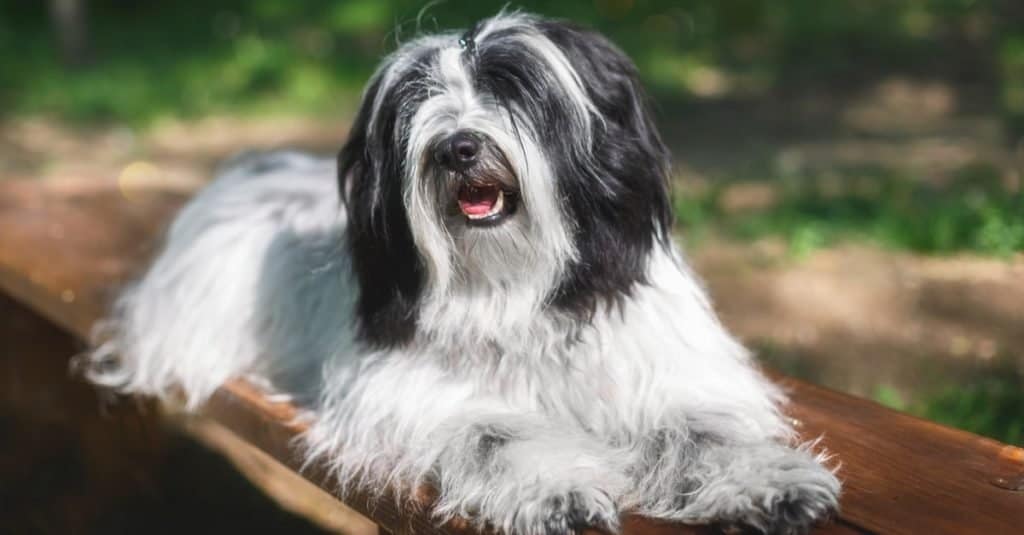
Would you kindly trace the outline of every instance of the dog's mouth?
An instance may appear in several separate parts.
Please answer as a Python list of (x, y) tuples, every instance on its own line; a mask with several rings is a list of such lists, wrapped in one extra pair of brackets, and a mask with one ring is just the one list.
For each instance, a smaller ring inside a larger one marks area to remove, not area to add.
[(483, 181), (475, 180), (462, 183), (457, 191), (457, 200), (460, 211), (465, 216), (467, 223), (473, 226), (491, 226), (502, 222), (515, 212), (516, 204), (516, 193), (498, 181)]

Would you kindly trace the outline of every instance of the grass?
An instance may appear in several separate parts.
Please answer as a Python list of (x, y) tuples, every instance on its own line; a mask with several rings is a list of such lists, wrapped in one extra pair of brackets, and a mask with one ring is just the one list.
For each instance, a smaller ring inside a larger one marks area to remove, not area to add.
[(736, 184), (725, 181), (701, 192), (676, 198), (676, 213), (683, 228), (698, 235), (710, 228), (731, 237), (750, 240), (775, 235), (785, 239), (793, 256), (800, 258), (820, 248), (846, 240), (870, 241), (887, 247), (931, 254), (944, 254), (966, 251), (1006, 258), (1024, 250), (1024, 197), (1016, 187), (1008, 186), (995, 168), (984, 166), (967, 166), (944, 185), (925, 183), (882, 168), (841, 170), (823, 174), (779, 177), (768, 184), (775, 184), (773, 201), (763, 209), (731, 211), (724, 209), (722, 200), (726, 191)]
[(926, 419), (996, 439), (1006, 443), (1024, 446), (1024, 375), (1008, 360), (1003, 363), (956, 384), (933, 387), (908, 399), (891, 387), (880, 385), (876, 390), (874, 397), (876, 401), (892, 408), (910, 413)]
[[(927, 379), (913, 389), (897, 388), (885, 383), (877, 384), (869, 396), (875, 401), (890, 408), (1007, 443), (1024, 447), (1024, 371), (1007, 355), (990, 364), (959, 373), (942, 370), (921, 370)], [(760, 359), (779, 372), (814, 383), (822, 382), (820, 366), (815, 361), (781, 348), (771, 342), (763, 341), (755, 346)]]
[[(246, 10), (239, 2), (221, 2), (214, 12), (198, 2), (184, 2), (174, 8), (139, 5), (113, 7), (107, 2), (94, 2), (97, 12), (91, 20), (93, 63), (79, 69), (68, 69), (59, 63), (44, 13), (22, 7), (6, 28), (0, 21), (0, 46), (21, 51), (5, 57), (0, 73), (0, 94), (8, 114), (43, 114), (78, 123), (119, 122), (142, 125), (162, 116), (193, 117), (216, 113), (314, 113), (344, 110), (354, 105), (373, 60), (357, 44), (362, 33), (354, 31), (335, 36), (293, 20), (301, 10), (273, 11), (273, 2), (254, 2)], [(346, 54), (336, 53), (336, 49), (354, 51)]]
[[(497, 11), (502, 2), (448, 0), (424, 9), (422, 0), (307, 0), (300, 3), (285, 0), (142, 2), (90, 0), (88, 17), (94, 62), (80, 69), (69, 69), (60, 63), (45, 3), (0, 0), (0, 49), (13, 52), (0, 56), (0, 114), (46, 114), (72, 121), (146, 123), (164, 115), (183, 117), (215, 113), (321, 113), (350, 109), (379, 58), (399, 41), (422, 31), (464, 27)], [(837, 89), (850, 85), (865, 73), (945, 68), (957, 57), (966, 65), (1001, 65), (1006, 112), (1018, 112), (1021, 53), (1017, 34), (991, 23), (997, 0), (923, 0), (919, 2), (881, 2), (866, 8), (861, 0), (694, 1), (650, 0), (522, 0), (509, 6), (573, 20), (605, 32), (635, 59), (648, 86), (656, 93), (681, 98), (715, 98), (720, 96), (762, 94), (784, 82), (826, 81)], [(997, 51), (992, 42), (1005, 43)]]

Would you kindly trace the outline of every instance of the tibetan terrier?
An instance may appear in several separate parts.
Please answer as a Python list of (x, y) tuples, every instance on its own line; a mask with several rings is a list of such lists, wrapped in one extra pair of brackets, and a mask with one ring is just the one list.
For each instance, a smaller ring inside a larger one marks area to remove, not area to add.
[(840, 483), (810, 446), (799, 444), (780, 408), (783, 397), (720, 324), (705, 292), (671, 240), (671, 205), (668, 194), (669, 155), (653, 122), (632, 62), (603, 36), (571, 24), (518, 13), (502, 13), (463, 32), (426, 36), (408, 42), (386, 59), (370, 81), (348, 139), (335, 162), (295, 153), (254, 154), (236, 159), (176, 217), (158, 257), (144, 276), (121, 295), (88, 360), (93, 381), (126, 392), (176, 397), (194, 409), (228, 378), (255, 377), (309, 408), (311, 425), (302, 442), (308, 459), (326, 463), (345, 487), (410, 496), (423, 484), (437, 489), (431, 512), (439, 522), (459, 515), (480, 527), (527, 535), (618, 529), (620, 513), (778, 533), (801, 533), (836, 510)]

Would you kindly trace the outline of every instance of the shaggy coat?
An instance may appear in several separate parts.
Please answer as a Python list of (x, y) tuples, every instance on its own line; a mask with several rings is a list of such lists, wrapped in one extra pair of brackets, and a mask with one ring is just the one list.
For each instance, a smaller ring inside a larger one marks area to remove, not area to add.
[(399, 47), (371, 78), (348, 141), (335, 162), (295, 153), (252, 154), (235, 160), (177, 216), (150, 271), (122, 294), (89, 357), (93, 381), (128, 392), (162, 396), (183, 392), (187, 407), (198, 407), (224, 380), (251, 376), (307, 406), (312, 428), (303, 438), (308, 459), (327, 462), (344, 484), (372, 491), (395, 489), (405, 496), (424, 483), (440, 491), (433, 512), (439, 522), (458, 514), (478, 524), (525, 535), (573, 533), (590, 526), (614, 532), (624, 510), (671, 520), (741, 526), (771, 533), (801, 533), (836, 510), (839, 482), (809, 447), (793, 445), (794, 433), (779, 409), (783, 397), (717, 320), (704, 290), (670, 239), (669, 156), (648, 111), (633, 63), (604, 37), (574, 25), (516, 13), (502, 13), (460, 33), (425, 36)]

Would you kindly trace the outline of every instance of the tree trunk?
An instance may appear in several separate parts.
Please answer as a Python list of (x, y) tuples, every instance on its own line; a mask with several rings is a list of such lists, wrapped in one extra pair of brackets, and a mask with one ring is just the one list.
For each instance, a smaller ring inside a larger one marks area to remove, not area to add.
[(51, 18), (59, 44), (62, 61), (69, 67), (80, 67), (89, 63), (91, 59), (91, 52), (88, 33), (85, 0), (50, 0)]

